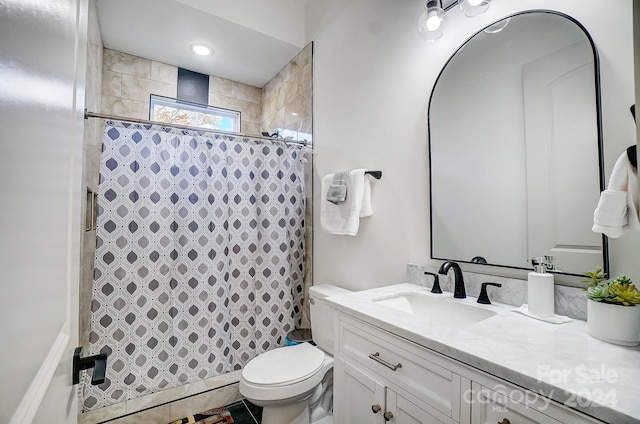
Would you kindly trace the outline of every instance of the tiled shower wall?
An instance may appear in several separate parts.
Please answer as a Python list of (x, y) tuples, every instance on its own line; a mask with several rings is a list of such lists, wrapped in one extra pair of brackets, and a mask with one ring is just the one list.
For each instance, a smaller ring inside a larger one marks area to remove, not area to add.
[[(140, 119), (149, 119), (149, 100), (151, 94), (175, 98), (177, 93), (177, 67), (104, 48), (102, 100), (102, 113)], [(209, 86), (209, 105), (229, 109), (241, 111), (241, 132), (247, 134), (259, 134), (262, 98), (262, 90), (259, 88), (210, 75)]]
[(262, 104), (261, 125), (264, 130), (271, 133), (277, 129), (285, 129), (298, 134), (297, 139), (309, 139), (308, 135), (312, 134), (312, 43), (310, 43), (287, 65), (270, 81), (262, 88)]
[[(177, 67), (103, 48), (94, 4), (92, 0), (90, 23), (89, 62), (87, 74), (87, 110), (137, 119), (148, 119), (150, 94), (176, 98), (177, 89)], [(274, 132), (278, 128), (296, 129), (311, 135), (312, 121), (311, 101), (312, 49), (311, 43), (284, 68), (263, 89), (210, 75), (209, 86), (209, 105), (241, 111), (241, 132), (247, 134), (258, 134), (262, 131)], [(95, 231), (83, 232), (82, 270), (80, 308), (80, 341), (83, 346), (88, 346), (91, 293), (95, 247)], [(103, 122), (99, 119), (90, 119), (86, 121), (85, 144), (85, 185), (95, 191), (97, 187)], [(311, 284), (312, 208), (311, 157), (309, 153), (305, 176), (305, 183), (307, 188), (306, 227), (306, 256), (305, 293)], [(308, 303), (304, 302), (303, 325), (309, 326)], [(263, 109), (263, 97), (268, 100)]]
[[(263, 131), (272, 133), (277, 129), (284, 129), (297, 133), (297, 139), (311, 141), (312, 127), (312, 50), (313, 46), (311, 42), (287, 65), (270, 81), (262, 88), (262, 107), (261, 122)], [(312, 223), (312, 159), (310, 153), (307, 157), (308, 161), (305, 168), (306, 203), (305, 218), (305, 238), (306, 242), (305, 273), (304, 281), (305, 285), (305, 299), (303, 310), (302, 327), (310, 327), (309, 312), (309, 305), (307, 301), (308, 289), (312, 284), (312, 236), (313, 232)]]

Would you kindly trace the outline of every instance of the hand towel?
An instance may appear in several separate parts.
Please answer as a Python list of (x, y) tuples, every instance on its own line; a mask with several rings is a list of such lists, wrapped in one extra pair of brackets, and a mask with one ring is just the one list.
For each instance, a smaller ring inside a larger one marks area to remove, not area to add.
[(640, 217), (639, 213), (640, 187), (635, 169), (631, 164), (625, 151), (618, 159), (615, 164), (606, 190), (602, 192), (594, 214), (594, 223), (592, 231), (604, 234), (612, 238), (617, 238), (629, 231), (640, 231)]
[(348, 170), (335, 173), (327, 191), (326, 200), (330, 202), (335, 204), (343, 202), (346, 200), (348, 187), (347, 188), (349, 172)]
[(356, 236), (359, 228), (360, 218), (371, 216), (373, 212), (371, 205), (371, 189), (369, 177), (365, 173), (366, 169), (354, 169), (349, 172), (347, 184), (349, 192), (345, 202), (335, 204), (327, 200), (327, 194), (329, 187), (333, 182), (334, 174), (330, 174), (323, 177), (321, 187), (320, 221), (322, 230), (331, 234)]

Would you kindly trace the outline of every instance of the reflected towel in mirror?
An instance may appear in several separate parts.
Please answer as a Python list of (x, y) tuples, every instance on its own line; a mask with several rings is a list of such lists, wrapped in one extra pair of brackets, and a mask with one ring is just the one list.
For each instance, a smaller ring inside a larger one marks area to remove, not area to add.
[(639, 201), (640, 197), (640, 186), (635, 169), (631, 164), (625, 151), (618, 159), (615, 164), (606, 190), (602, 192), (599, 202), (594, 213), (594, 223), (592, 230), (606, 235), (612, 238), (617, 238), (630, 231), (640, 231)]

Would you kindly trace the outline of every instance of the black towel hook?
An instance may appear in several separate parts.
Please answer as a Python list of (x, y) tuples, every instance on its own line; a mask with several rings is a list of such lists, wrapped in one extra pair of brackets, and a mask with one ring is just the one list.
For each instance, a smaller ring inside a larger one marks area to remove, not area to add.
[(374, 178), (378, 180), (380, 180), (382, 177), (382, 171), (365, 171), (365, 175), (370, 175)]
[[(629, 147), (628, 147), (626, 153), (627, 151), (627, 156), (631, 164), (637, 169), (637, 145), (633, 145)], [(636, 118), (635, 113), (635, 104), (630, 107), (630, 111), (633, 117), (635, 122)]]

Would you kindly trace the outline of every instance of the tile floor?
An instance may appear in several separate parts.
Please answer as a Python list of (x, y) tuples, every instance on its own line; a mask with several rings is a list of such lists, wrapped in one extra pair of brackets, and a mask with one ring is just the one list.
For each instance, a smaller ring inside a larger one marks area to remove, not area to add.
[(262, 416), (262, 407), (257, 406), (253, 404), (245, 399), (230, 405), (227, 405), (226, 408), (230, 411), (235, 424), (260, 424)]
[[(244, 399), (224, 406), (228, 412), (230, 414), (234, 424), (260, 424), (262, 413), (262, 408), (255, 405)], [(229, 416), (225, 415), (216, 415), (208, 416), (214, 412), (212, 411), (201, 411), (197, 412), (193, 411), (192, 415), (178, 420), (172, 421), (168, 424), (194, 423), (194, 419), (198, 423), (215, 423), (226, 423), (228, 418), (223, 418)], [(216, 409), (216, 414), (220, 413), (220, 411)]]

